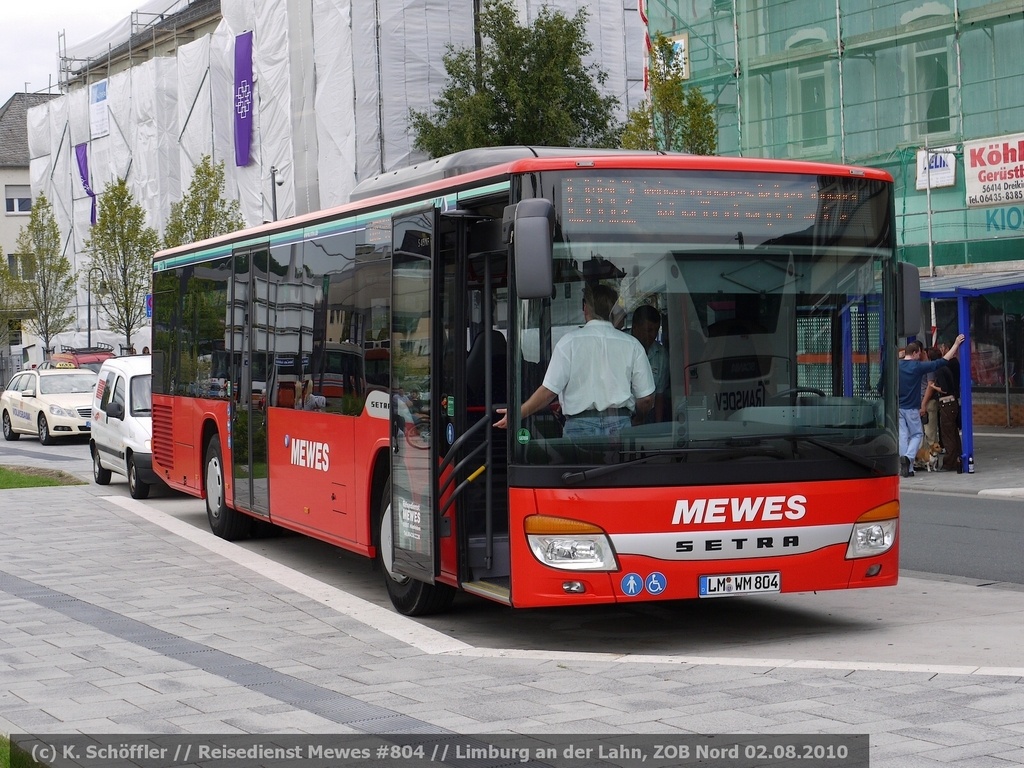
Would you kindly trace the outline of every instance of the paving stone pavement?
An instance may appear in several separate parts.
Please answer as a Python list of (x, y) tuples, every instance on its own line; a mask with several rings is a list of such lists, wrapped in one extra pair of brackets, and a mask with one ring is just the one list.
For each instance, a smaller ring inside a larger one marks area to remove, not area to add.
[[(156, 515), (118, 490), (82, 486), (2, 491), (0, 504), (0, 730), (5, 733), (362, 734), (522, 734), (869, 733), (872, 768), (966, 765), (974, 767), (1024, 765), (1024, 650), (1019, 669), (991, 675), (913, 670), (688, 662), (656, 658), (633, 662), (594, 654), (517, 652), (475, 647), (438, 634), (310, 579), (276, 577), (273, 565), (251, 565), (217, 554), (218, 539), (206, 547), (153, 522)], [(1024, 605), (1024, 592), (1007, 591), (1007, 599)], [(407, 643), (414, 632), (427, 641)]]

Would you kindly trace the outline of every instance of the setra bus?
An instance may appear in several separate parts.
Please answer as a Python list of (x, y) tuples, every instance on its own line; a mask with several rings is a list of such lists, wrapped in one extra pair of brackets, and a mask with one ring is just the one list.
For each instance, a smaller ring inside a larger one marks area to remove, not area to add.
[[(232, 540), (278, 525), (378, 560), (395, 609), (410, 616), (445, 610), (459, 589), (518, 608), (712, 597), (894, 585), (898, 579), (899, 497), (895, 348), (921, 325), (917, 271), (897, 262), (892, 178), (880, 170), (813, 163), (583, 149), (508, 147), (465, 151), (365, 181), (356, 187), (347, 205), (156, 253), (153, 282), (153, 466), (170, 487), (204, 498), (213, 533)], [(558, 403), (498, 430), (499, 408), (514, 414), (541, 382), (557, 339), (583, 322), (582, 290), (598, 282), (614, 287), (619, 297), (615, 317), (627, 334), (638, 306), (656, 308), (664, 373), (659, 415), (611, 437), (566, 439)], [(308, 412), (271, 379), (284, 369), (292, 382), (309, 381), (326, 407)], [(328, 376), (331, 356), (339, 349), (363, 350), (350, 359), (375, 361), (373, 375)], [(228, 372), (212, 371), (203, 350), (222, 349)]]

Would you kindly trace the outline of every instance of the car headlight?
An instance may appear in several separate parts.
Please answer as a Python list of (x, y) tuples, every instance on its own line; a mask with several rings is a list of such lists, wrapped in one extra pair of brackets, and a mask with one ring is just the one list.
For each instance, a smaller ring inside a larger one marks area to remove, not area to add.
[(77, 418), (77, 412), (71, 409), (67, 409), (55, 404), (51, 404), (48, 409), (50, 414), (61, 417)]
[(585, 522), (542, 515), (532, 515), (526, 518), (524, 525), (530, 549), (540, 563), (554, 568), (579, 571), (606, 571), (617, 570), (618, 566), (612, 545), (604, 531), (599, 527)]
[(887, 552), (894, 544), (898, 528), (899, 503), (894, 501), (883, 505), (867, 512), (860, 516), (854, 525), (849, 542), (846, 555), (847, 559), (875, 556)]

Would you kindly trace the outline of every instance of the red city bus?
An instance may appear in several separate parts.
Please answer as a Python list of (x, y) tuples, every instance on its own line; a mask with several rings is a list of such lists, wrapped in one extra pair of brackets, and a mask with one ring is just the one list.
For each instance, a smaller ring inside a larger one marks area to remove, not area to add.
[[(467, 151), (363, 182), (344, 206), (161, 252), (154, 259), (153, 464), (167, 485), (205, 499), (212, 530), (233, 540), (277, 524), (381, 561), (390, 598), (400, 612), (412, 615), (444, 610), (459, 589), (518, 608), (887, 586), (897, 583), (899, 502), (896, 365), (897, 338), (918, 325), (916, 271), (896, 262), (892, 178), (879, 170), (799, 162), (571, 149), (511, 147)], [(558, 404), (496, 429), (498, 408), (517, 409), (541, 382), (557, 340), (582, 322), (583, 287), (599, 283), (615, 287), (624, 333), (641, 305), (658, 310), (662, 378), (660, 419), (634, 424), (613, 437), (566, 438)], [(327, 374), (332, 350), (361, 349), (369, 371), (348, 389)], [(271, 381), (253, 382), (286, 370), (291, 381), (310, 381), (324, 408), (304, 410)], [(227, 372), (211, 371), (210, 349), (222, 350)]]

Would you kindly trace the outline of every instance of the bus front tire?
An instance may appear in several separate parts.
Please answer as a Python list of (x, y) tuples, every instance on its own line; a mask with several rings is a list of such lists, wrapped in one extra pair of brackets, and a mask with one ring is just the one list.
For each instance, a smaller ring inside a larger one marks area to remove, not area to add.
[(229, 507), (225, 500), (224, 466), (220, 447), (219, 436), (215, 434), (209, 440), (205, 455), (204, 464), (205, 490), (207, 514), (211, 530), (215, 535), (229, 541), (245, 538), (249, 532), (251, 524), (251, 518)]
[(384, 489), (378, 507), (377, 545), (376, 549), (378, 562), (384, 575), (385, 585), (392, 603), (399, 613), (409, 616), (421, 616), (444, 612), (450, 607), (457, 591), (451, 586), (437, 583), (431, 584), (393, 572), (392, 544), (391, 483), (389, 479)]

